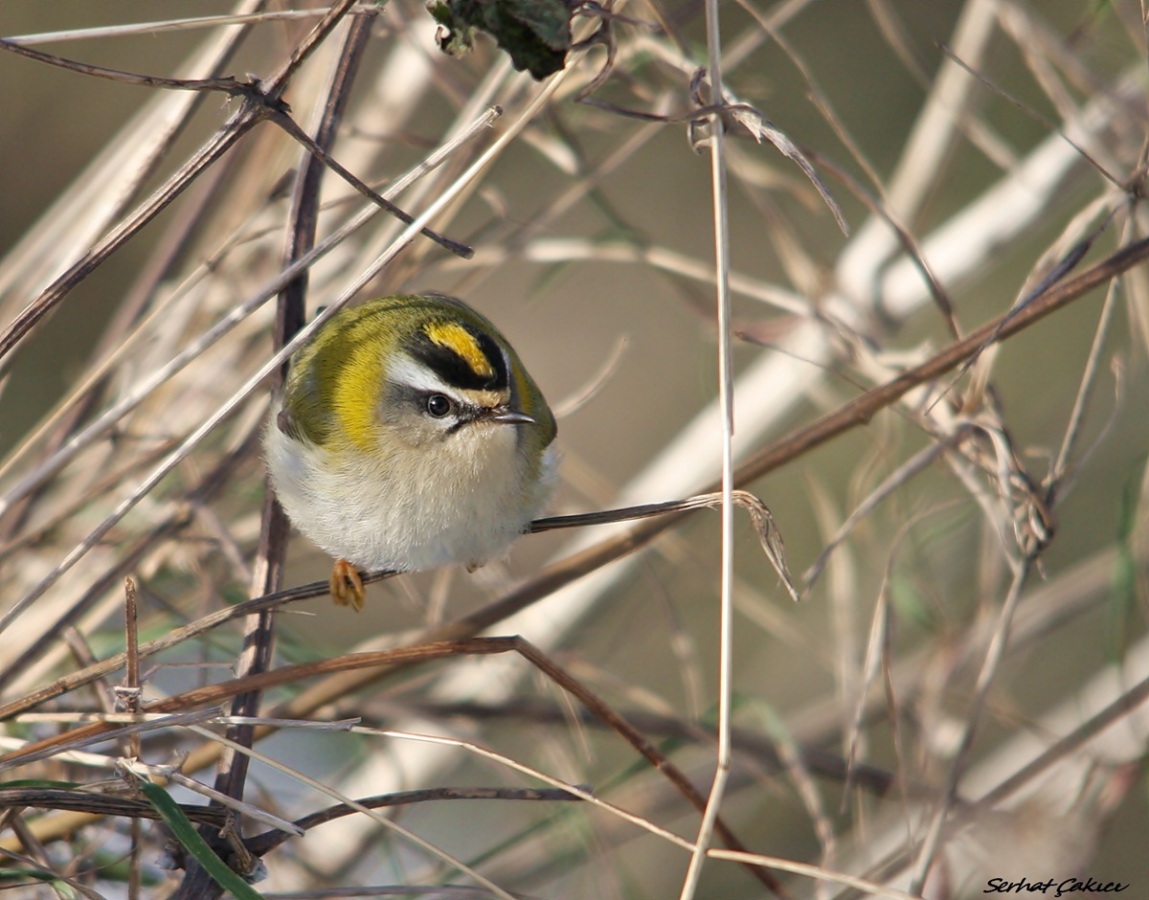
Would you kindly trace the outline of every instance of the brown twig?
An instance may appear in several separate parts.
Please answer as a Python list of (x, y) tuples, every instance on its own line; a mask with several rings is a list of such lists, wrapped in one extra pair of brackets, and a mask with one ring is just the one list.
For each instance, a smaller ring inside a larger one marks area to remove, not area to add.
[[(334, 4), (278, 70), (265, 80), (206, 79), (198, 90), (224, 90), (242, 98), (241, 106), (160, 188), (91, 247), (81, 258), (55, 279), (0, 332), (0, 375), (10, 366), (11, 351), (62, 302), (72, 289), (175, 200), (205, 171), (214, 164), (249, 131), (263, 120), (279, 121), (281, 128), (289, 112), (281, 99), (294, 72), (358, 0), (340, 0)], [(61, 58), (5, 42), (0, 48), (35, 57)], [(356, 179), (357, 189), (366, 190), (377, 203), (393, 206)], [(422, 233), (442, 243), (447, 240), (425, 228)], [(448, 250), (462, 247), (449, 241)], [(188, 83), (175, 80), (182, 88)], [(112, 70), (103, 70), (108, 78)]]
[[(1120, 249), (1072, 279), (1052, 286), (1018, 313), (1009, 315), (1008, 327), (1001, 327), (1003, 317), (993, 320), (902, 375), (868, 391), (838, 409), (753, 454), (738, 467), (735, 481), (743, 487), (836, 437), (862, 425), (913, 388), (945, 374), (970, 355), (982, 350), (984, 341), (1003, 342), (1086, 295), (1089, 291), (1149, 258), (1149, 239), (1143, 239)], [(461, 639), (472, 636), (596, 569), (637, 550), (691, 513), (679, 510), (643, 522), (628, 531), (594, 545), (552, 565), (499, 600), (457, 620), (422, 634), (422, 642)], [(326, 594), (327, 582), (314, 582), (223, 608), (140, 647), (141, 656), (151, 655), (216, 628), (228, 620)], [(0, 706), (1, 721), (116, 670), (125, 663), (121, 653), (95, 666), (64, 677), (21, 698)], [(332, 685), (334, 697), (363, 686), (374, 675), (357, 684)], [(365, 573), (365, 584), (391, 577), (394, 573)], [(298, 699), (300, 710), (317, 699), (307, 692)]]
[[(155, 807), (146, 800), (76, 789), (0, 786), (0, 808), (23, 807), (45, 810), (62, 810), (83, 813), (98, 817), (120, 817), (134, 819), (158, 820), (160, 816)], [(487, 800), (538, 802), (581, 802), (581, 798), (562, 789), (497, 788), (482, 787), (442, 787), (405, 791), (358, 799), (360, 804), (369, 808), (386, 808), (434, 801)], [(182, 803), (178, 806), (193, 822), (217, 828), (225, 826), (229, 813), (224, 808), (210, 805)], [(306, 831), (357, 811), (345, 804), (337, 804), (298, 819), (293, 823)], [(294, 836), (290, 833), (275, 829), (250, 838), (245, 842), (252, 853), (260, 857)]]
[[(423, 663), (466, 655), (492, 655), (510, 652), (518, 653), (581, 703), (624, 739), (656, 769), (661, 772), (700, 812), (706, 808), (706, 796), (697, 790), (682, 771), (610, 706), (527, 641), (519, 637), (496, 637), (440, 642), (391, 650), (346, 654), (339, 657), (286, 666), (196, 688), (159, 700), (143, 704), (142, 711), (150, 713), (176, 713), (204, 707), (213, 707), (228, 699), (323, 674)], [(128, 726), (99, 722), (83, 725), (53, 737), (30, 743), (21, 749), (0, 756), (0, 770), (11, 769), (56, 753), (98, 741), (112, 733), (154, 729), (162, 724), (155, 721)], [(716, 827), (727, 847), (738, 850), (745, 849), (734, 833), (720, 818)], [(770, 874), (749, 866), (749, 871), (776, 890), (778, 886)], [(193, 880), (185, 879), (184, 885), (191, 889)], [(196, 889), (203, 887), (195, 880)]]
[[(0, 689), (7, 685), (32, 662), (51, 649), (61, 629), (72, 624), (139, 564), (147, 553), (179, 533), (192, 522), (191, 509), (179, 509), (123, 551), (107, 571), (93, 578), (91, 584), (71, 606), (58, 614), (52, 625), (0, 673)], [(219, 494), (229, 482), (237, 467), (255, 453), (256, 435), (254, 431), (232, 452), (227, 454), (189, 494), (190, 505), (206, 502)], [(118, 654), (112, 665), (106, 660), (84, 671), (97, 671), (96, 678), (112, 674), (125, 664), (126, 654)], [(150, 649), (156, 642), (150, 642), (139, 649), (142, 658), (163, 648)], [(37, 690), (38, 702), (49, 697)], [(6, 717), (0, 706), (0, 720)], [(78, 683), (87, 683), (87, 678)]]
[[(127, 659), (124, 684), (115, 690), (118, 705), (130, 713), (139, 713), (142, 694), (138, 648), (138, 595), (135, 580), (129, 577), (124, 579), (125, 603), (125, 644)], [(139, 897), (142, 874), (140, 854), (141, 850), (141, 834), (139, 818), (133, 818), (130, 823), (130, 860), (128, 890), (130, 900), (134, 900)], [(141, 755), (141, 746), (139, 734), (134, 732), (129, 738), (128, 756), (133, 759), (139, 759)]]
[[(408, 215), (378, 195), (335, 162), (328, 152), (336, 137), (364, 51), (371, 36), (371, 18), (358, 16), (351, 24), (344, 41), (315, 139), (303, 132), (286, 113), (280, 112), (273, 119), (308, 149), (309, 157), (298, 173), (292, 199), (291, 221), (284, 264), (289, 265), (314, 248), (318, 222), (320, 187), (325, 164), (352, 181), (359, 191), (402, 217)], [(290, 524), (268, 485), (265, 492), (260, 539), (251, 587), (252, 595), (261, 596), (281, 588)], [(265, 672), (270, 666), (274, 636), (274, 620), (269, 609), (250, 615), (245, 623), (242, 651), (235, 670), (241, 679)], [(280, 350), (297, 334), (305, 322), (308, 273), (304, 271), (282, 288), (277, 304), (274, 347)], [(242, 800), (250, 757), (225, 746), (221, 753), (215, 787), (220, 793)], [(223, 888), (197, 864), (189, 867), (176, 897), (218, 897)], [(257, 716), (262, 695), (260, 691), (245, 691), (232, 699), (232, 716)], [(226, 736), (240, 746), (251, 747), (256, 733), (251, 725), (232, 725)], [(211, 845), (220, 842), (220, 829), (204, 828), (200, 830)], [(273, 379), (270, 388), (274, 396), (280, 389), (286, 363)]]

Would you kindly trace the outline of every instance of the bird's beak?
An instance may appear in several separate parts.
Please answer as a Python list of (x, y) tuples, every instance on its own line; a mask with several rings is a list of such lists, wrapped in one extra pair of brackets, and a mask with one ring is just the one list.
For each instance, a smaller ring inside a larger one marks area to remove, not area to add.
[(538, 424), (534, 418), (522, 412), (509, 409), (505, 407), (498, 407), (491, 410), (489, 414), (485, 417), (487, 421), (504, 424), (526, 424), (533, 425)]

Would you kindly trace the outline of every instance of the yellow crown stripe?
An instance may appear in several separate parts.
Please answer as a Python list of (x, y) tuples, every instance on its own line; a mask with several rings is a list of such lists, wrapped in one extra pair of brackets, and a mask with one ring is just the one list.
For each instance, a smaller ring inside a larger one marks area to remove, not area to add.
[(495, 373), (493, 367), (473, 334), (461, 325), (451, 322), (429, 323), (424, 331), (432, 342), (455, 353), (466, 362), (477, 376), (490, 379)]
[(488, 378), (494, 375), (495, 371), (475, 336), (461, 325), (454, 322), (433, 322), (426, 326), (426, 336), (431, 338), (432, 343), (446, 348), (455, 353), (481, 378)]

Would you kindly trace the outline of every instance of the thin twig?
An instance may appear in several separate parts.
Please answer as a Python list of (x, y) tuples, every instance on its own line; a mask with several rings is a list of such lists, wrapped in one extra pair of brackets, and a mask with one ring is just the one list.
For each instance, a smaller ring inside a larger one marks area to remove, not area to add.
[(1125, 185), (1082, 146), (1076, 142), (1054, 123), (1049, 121), (1030, 106), (1017, 99), (974, 68), (943, 44), (938, 44), (939, 50), (981, 84), (1027, 115), (1040, 123), (1051, 133), (1056, 133), (1076, 150), (1095, 170), (1116, 187), (1124, 189)]
[[(726, 188), (725, 127), (722, 117), (716, 113), (709, 118), (709, 144), (715, 251), (716, 310), (719, 340), (718, 364), (720, 413), (722, 426), (721, 476), (721, 540), (719, 638), (718, 734), (714, 776), (698, 830), (687, 871), (680, 890), (680, 900), (692, 900), (697, 889), (707, 851), (718, 823), (731, 763), (732, 672), (733, 668), (734, 476), (733, 435), (734, 429), (732, 331), (729, 283), (730, 238)], [(721, 63), (720, 19), (717, 0), (706, 0), (707, 62), (712, 104), (724, 105)], [(761, 880), (775, 894), (784, 895), (778, 882), (771, 876)]]
[[(362, 16), (353, 21), (344, 38), (314, 141), (286, 115), (275, 118), (307, 148), (309, 156), (299, 173), (293, 194), (292, 223), (285, 261), (287, 267), (314, 249), (318, 221), (319, 197), (324, 164), (334, 167), (328, 151), (334, 142), (365, 50), (371, 35), (371, 19)], [(281, 588), (290, 525), (272, 490), (265, 485), (264, 510), (251, 594), (258, 597)], [(274, 637), (274, 620), (269, 610), (254, 614), (245, 621), (242, 652), (237, 662), (236, 675), (243, 678), (265, 671), (270, 667)], [(274, 347), (278, 350), (293, 339), (305, 322), (308, 273), (305, 269), (283, 287), (277, 307)], [(238, 800), (243, 797), (249, 757), (225, 747), (219, 762), (215, 790), (218, 794)], [(222, 889), (199, 865), (189, 867), (177, 895), (187, 897), (218, 896)], [(253, 716), (257, 714), (262, 694), (254, 691), (237, 695), (232, 702), (232, 716)], [(251, 747), (256, 729), (249, 725), (229, 726), (227, 737), (238, 746)], [(381, 198), (339, 166), (339, 171), (374, 200)], [(282, 367), (272, 375), (272, 395), (279, 393), (284, 373)], [(200, 832), (211, 846), (220, 834), (205, 828)], [(387, 201), (382, 201), (392, 213), (398, 209)]]
[(951, 804), (956, 796), (959, 782), (969, 762), (969, 755), (988, 695), (1005, 655), (1014, 616), (1028, 575), (1032, 568), (1032, 560), (1024, 559), (1018, 561), (1012, 582), (1001, 609), (975, 685), (973, 702), (964, 722), (958, 747), (955, 752), (934, 814), (917, 856), (911, 886), (913, 892), (920, 893), (933, 863)]
[[(918, 385), (937, 379), (980, 348), (989, 335), (1002, 342), (1020, 333), (1055, 312), (1088, 295), (1090, 291), (1149, 257), (1149, 238), (1124, 247), (1071, 280), (1053, 286), (1000, 329), (1001, 319), (993, 320), (892, 381), (876, 387), (834, 411), (751, 455), (736, 471), (736, 483), (743, 486), (788, 463), (838, 435), (869, 422), (872, 417)], [(678, 511), (647, 521), (626, 532), (592, 546), (546, 568), (535, 577), (496, 602), (422, 636), (427, 640), (454, 639), (473, 635), (588, 572), (637, 550), (690, 513)], [(325, 594), (327, 582), (315, 582), (224, 608), (139, 648), (143, 657), (209, 631), (225, 621), (263, 609)], [(115, 670), (125, 663), (122, 653), (86, 671), (65, 677), (22, 698), (0, 705), (0, 721)], [(366, 583), (388, 577), (394, 573), (367, 573)]]
[[(57, 43), (119, 37), (141, 34), (149, 36), (169, 31), (182, 31), (200, 28), (209, 28), (221, 25), (248, 24), (318, 18), (326, 13), (323, 8), (297, 10), (270, 10), (249, 14), (212, 15), (206, 16), (127, 23), (110, 26), (102, 26), (7, 36), (4, 40), (11, 44), (26, 47), (42, 43)], [(351, 9), (348, 14), (375, 16), (379, 10), (372, 4), (366, 3), (360, 7)]]

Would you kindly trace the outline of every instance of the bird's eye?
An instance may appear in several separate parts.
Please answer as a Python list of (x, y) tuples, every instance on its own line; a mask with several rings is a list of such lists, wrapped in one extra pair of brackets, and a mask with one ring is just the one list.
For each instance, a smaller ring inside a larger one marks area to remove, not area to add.
[(451, 400), (447, 396), (440, 394), (430, 394), (426, 400), (426, 409), (429, 415), (436, 418), (442, 418), (448, 415), (452, 410), (454, 405)]

